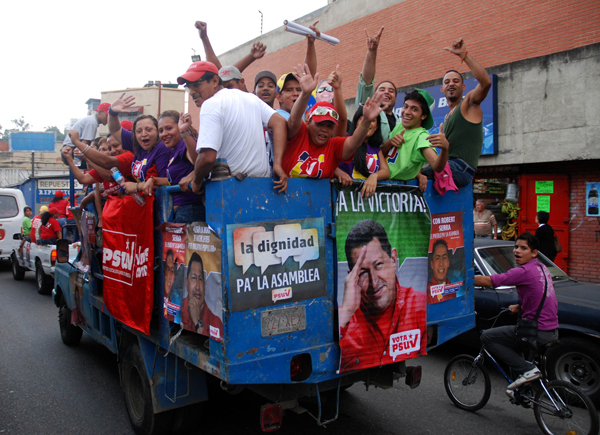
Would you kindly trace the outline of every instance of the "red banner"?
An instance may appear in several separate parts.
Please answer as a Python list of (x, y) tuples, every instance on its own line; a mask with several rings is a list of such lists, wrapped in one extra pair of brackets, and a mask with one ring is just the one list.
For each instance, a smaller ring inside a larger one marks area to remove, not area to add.
[(145, 197), (146, 203), (143, 207), (139, 206), (132, 197), (126, 196), (122, 199), (110, 195), (103, 210), (103, 245), (104, 303), (111, 314), (121, 322), (148, 335), (152, 310), (154, 278), (153, 269), (154, 252), (152, 206), (154, 197)]

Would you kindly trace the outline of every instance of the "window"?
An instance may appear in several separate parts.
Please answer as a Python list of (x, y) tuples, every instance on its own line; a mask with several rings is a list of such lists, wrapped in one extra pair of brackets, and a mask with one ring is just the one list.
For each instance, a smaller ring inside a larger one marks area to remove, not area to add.
[(18, 205), (15, 197), (6, 195), (0, 195), (0, 218), (10, 218), (18, 216), (19, 210)]

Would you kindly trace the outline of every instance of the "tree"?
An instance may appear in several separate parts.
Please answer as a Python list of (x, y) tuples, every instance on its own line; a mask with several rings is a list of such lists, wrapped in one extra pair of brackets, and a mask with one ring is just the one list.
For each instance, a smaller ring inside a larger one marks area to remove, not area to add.
[(57, 126), (49, 126), (45, 128), (45, 132), (55, 132), (56, 134), (56, 139), (59, 143), (60, 142), (64, 141), (65, 138), (67, 133), (67, 129), (65, 128), (64, 132), (61, 132)]
[(30, 124), (25, 122), (24, 118), (22, 115), (21, 117), (17, 119), (13, 119), (11, 122), (17, 127), (16, 131), (25, 131), (29, 130), (30, 126)]

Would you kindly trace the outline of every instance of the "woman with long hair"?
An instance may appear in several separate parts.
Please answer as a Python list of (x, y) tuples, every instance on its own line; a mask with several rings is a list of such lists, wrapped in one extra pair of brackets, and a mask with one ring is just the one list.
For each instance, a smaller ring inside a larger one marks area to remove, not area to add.
[(56, 244), (57, 240), (61, 238), (61, 227), (57, 219), (60, 212), (54, 207), (50, 205), (49, 211), (43, 213), (41, 219), (40, 233), (39, 244), (45, 245), (52, 244)]

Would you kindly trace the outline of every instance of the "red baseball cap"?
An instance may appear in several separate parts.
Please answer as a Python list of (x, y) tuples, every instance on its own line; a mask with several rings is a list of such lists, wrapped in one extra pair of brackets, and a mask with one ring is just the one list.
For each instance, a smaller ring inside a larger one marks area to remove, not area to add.
[(58, 209), (54, 208), (56, 207), (52, 207), (49, 209), (49, 213), (53, 215), (59, 213)]
[(127, 130), (132, 131), (133, 127), (133, 123), (131, 121), (127, 120), (123, 120), (122, 122), (121, 120), (121, 127)]
[(213, 63), (205, 61), (199, 61), (194, 63), (187, 69), (186, 73), (177, 78), (178, 84), (182, 85), (188, 82), (193, 82), (197, 81), (207, 72), (211, 72), (218, 75), (218, 69)]
[(96, 110), (96, 111), (100, 111), (104, 112), (108, 114), (108, 110), (111, 105), (108, 103), (101, 103)]
[(63, 192), (60, 190), (59, 190), (55, 192), (55, 196), (58, 197), (64, 197), (64, 192)]
[(313, 119), (317, 123), (325, 121), (331, 121), (338, 125), (339, 116), (337, 111), (333, 105), (327, 102), (319, 102), (314, 105), (310, 110), (309, 115), (309, 119)]

